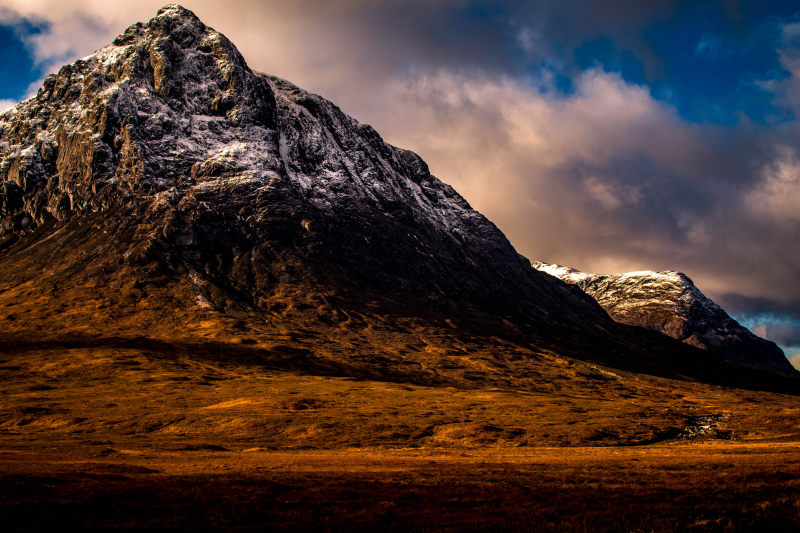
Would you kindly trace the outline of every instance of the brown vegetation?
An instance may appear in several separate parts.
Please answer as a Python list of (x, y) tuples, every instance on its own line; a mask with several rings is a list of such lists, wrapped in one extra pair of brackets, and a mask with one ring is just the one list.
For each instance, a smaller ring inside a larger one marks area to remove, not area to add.
[(11, 530), (49, 529), (55, 526), (188, 529), (399, 530), (500, 530), (642, 531), (792, 529), (798, 509), (798, 396), (720, 386), (609, 367), (524, 343), (515, 326), (455, 307), (449, 317), (403, 302), (361, 294), (354, 298), (297, 280), (275, 285), (268, 301), (257, 309), (237, 304), (235, 298), (207, 287), (213, 306), (204, 306), (189, 275), (167, 275), (146, 265), (105, 263), (115, 256), (105, 251), (100, 261), (91, 252), (103, 248), (102, 226), (86, 231), (68, 225), (70, 256), (60, 253), (64, 232), (45, 233), (4, 251), (0, 296), (0, 498), (0, 521)]
[[(90, 527), (205, 529), (343, 530), (362, 529), (439, 531), (518, 529), (565, 531), (705, 531), (792, 530), (800, 505), (800, 429), (796, 397), (638, 375), (544, 354), (531, 354), (517, 360), (501, 357), (519, 348), (496, 340), (491, 354), (506, 365), (508, 387), (485, 382), (502, 369), (476, 351), (452, 356), (454, 369), (442, 368), (438, 384), (369, 378), (346, 366), (324, 366), (308, 352), (242, 343), (172, 343), (142, 339), (106, 339), (97, 344), (76, 338), (71, 341), (5, 345), (1, 357), (0, 462), (0, 520), (14, 530), (38, 530), (66, 524)], [(416, 350), (421, 366), (444, 346), (423, 339)], [(485, 377), (471, 381), (465, 367)]]

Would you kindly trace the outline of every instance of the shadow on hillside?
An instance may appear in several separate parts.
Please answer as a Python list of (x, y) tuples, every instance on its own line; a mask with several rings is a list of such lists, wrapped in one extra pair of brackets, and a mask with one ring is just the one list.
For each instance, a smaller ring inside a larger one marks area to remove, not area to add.
[(129, 337), (99, 337), (88, 335), (71, 335), (34, 342), (23, 337), (6, 338), (0, 341), (0, 354), (15, 354), (38, 351), (83, 349), (100, 350), (106, 349), (135, 350), (150, 358), (162, 360), (176, 360), (179, 356), (221, 364), (258, 367), (265, 370), (298, 373), (310, 375), (351, 378), (355, 379), (405, 383), (427, 386), (445, 385), (458, 387), (459, 385), (434, 374), (399, 372), (397, 367), (382, 365), (382, 358), (377, 357), (372, 369), (362, 365), (339, 362), (318, 355), (311, 349), (283, 344), (268, 348), (215, 341), (192, 341), (186, 340), (170, 341), (139, 336)]
[[(119, 349), (136, 350), (154, 359), (175, 359), (180, 356), (217, 363), (259, 367), (264, 370), (411, 384), (426, 386), (447, 386), (472, 389), (492, 385), (488, 382), (468, 383), (433, 371), (414, 370), (403, 364), (392, 363), (378, 355), (366, 360), (362, 358), (351, 361), (337, 361), (317, 354), (313, 349), (285, 344), (280, 344), (266, 348), (257, 346), (210, 340), (181, 340), (171, 341), (140, 336), (126, 337), (103, 337), (73, 334), (36, 341), (30, 340), (35, 334), (28, 336), (16, 336), (0, 340), (0, 353), (18, 353), (43, 350), (86, 349)], [(589, 361), (620, 370), (681, 381), (706, 383), (719, 386), (800, 396), (800, 380), (775, 374), (768, 371), (701, 359), (687, 357), (678, 350), (671, 362), (673, 368), (661, 368), (638, 364), (635, 360), (619, 359), (616, 366), (604, 360)]]

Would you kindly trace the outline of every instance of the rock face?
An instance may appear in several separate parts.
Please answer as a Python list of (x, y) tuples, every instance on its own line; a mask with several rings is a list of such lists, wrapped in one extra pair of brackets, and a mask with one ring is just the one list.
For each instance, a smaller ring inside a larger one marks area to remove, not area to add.
[[(14, 283), (41, 286), (35, 274), (45, 267), (52, 296), (71, 279), (91, 280), (96, 290), (106, 290), (95, 280), (111, 272), (121, 272), (139, 288), (161, 284), (191, 284), (195, 297), (190, 305), (223, 313), (233, 308), (249, 314), (247, 320), (263, 320), (261, 313), (286, 304), (286, 295), (319, 291), (322, 299), (380, 314), (439, 313), (440, 318), (481, 314), (533, 346), (594, 360), (669, 373), (674, 364), (702, 359), (712, 367), (720, 361), (671, 340), (617, 324), (585, 293), (532, 268), (492, 223), (471, 208), (452, 188), (435, 178), (418, 155), (385, 143), (374, 129), (345, 115), (334, 104), (280, 79), (252, 71), (232, 43), (180, 6), (168, 5), (146, 24), (133, 24), (110, 45), (48, 76), (38, 94), (0, 116), (0, 262), (31, 274)], [(142, 310), (133, 303), (126, 308), (133, 315)], [(693, 374), (692, 368), (681, 368), (681, 375)]]
[(651, 271), (641, 271), (610, 275), (591, 274), (558, 265), (534, 262), (534, 267), (580, 288), (595, 299), (615, 321), (630, 325), (640, 326), (663, 333), (682, 342), (717, 354), (727, 360), (740, 365), (769, 368), (780, 373), (793, 374), (793, 368), (776, 344), (758, 337), (734, 320), (719, 306), (703, 294), (685, 274), (672, 271), (657, 272)]
[[(168, 6), (146, 25), (139, 23), (127, 29), (113, 44), (48, 76), (37, 95), (2, 115), (0, 121), (0, 171), (5, 179), (0, 204), (4, 216), (1, 232), (20, 231), (54, 217), (60, 221), (75, 213), (108, 208), (136, 198), (172, 191), (182, 191), (225, 172), (224, 164), (248, 146), (248, 154), (257, 152), (263, 143), (275, 143), (276, 102), (268, 81), (253, 75), (234, 46), (223, 36), (205, 27), (193, 14), (177, 6)], [(262, 159), (264, 178), (275, 171), (279, 164), (275, 157)]]

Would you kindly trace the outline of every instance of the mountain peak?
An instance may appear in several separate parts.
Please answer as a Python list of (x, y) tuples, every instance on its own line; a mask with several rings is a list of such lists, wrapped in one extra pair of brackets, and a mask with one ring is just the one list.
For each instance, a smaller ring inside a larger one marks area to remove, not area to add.
[(130, 26), (111, 43), (116, 46), (128, 45), (141, 40), (145, 37), (149, 37), (153, 39), (167, 38), (177, 42), (185, 48), (197, 43), (208, 33), (217, 33), (208, 28), (193, 12), (177, 4), (169, 4), (160, 9), (155, 16), (146, 23), (138, 22)]
[(159, 9), (155, 17), (144, 24), (140, 22), (129, 27), (119, 38), (129, 34), (136, 34), (143, 30), (153, 36), (171, 38), (185, 42), (187, 38), (195, 37), (204, 34), (208, 29), (206, 25), (191, 11), (178, 4), (169, 4)]
[(787, 374), (794, 374), (794, 370), (780, 349), (773, 343), (758, 337), (735, 321), (718, 305), (700, 291), (685, 273), (674, 271), (637, 271), (608, 275), (593, 274), (562, 266), (533, 261), (534, 268), (547, 273), (581, 289), (596, 300), (614, 320), (628, 325), (639, 326), (658, 331), (683, 342), (714, 353), (730, 361), (747, 366), (764, 367)]
[[(50, 217), (64, 219), (72, 212), (99, 209), (126, 202), (129, 195), (187, 187), (195, 180), (190, 168), (235, 142), (252, 138), (251, 147), (258, 147), (275, 127), (275, 99), (269, 82), (251, 71), (235, 46), (223, 35), (204, 25), (193, 13), (177, 5), (169, 5), (149, 22), (132, 25), (109, 45), (49, 75), (35, 97), (15, 106), (14, 111), (0, 116), (0, 174), (6, 182), (0, 185), (0, 214), (10, 215), (0, 220), (0, 233), (38, 226)], [(262, 165), (266, 170), (276, 165)]]
[(151, 21), (159, 19), (180, 19), (193, 21), (202, 24), (197, 16), (193, 12), (178, 4), (168, 4), (158, 10), (157, 15)]
[[(227, 89), (234, 92), (243, 90), (247, 84), (245, 79), (252, 73), (238, 50), (226, 37), (205, 25), (190, 11), (175, 3), (161, 9), (155, 17), (145, 24), (139, 23), (131, 26), (109, 46), (100, 50), (84, 60), (97, 59), (100, 65), (114, 72), (117, 81), (126, 77), (137, 76), (151, 79), (154, 91), (161, 96), (180, 96), (182, 86), (216, 81), (220, 89)], [(214, 108), (230, 107), (233, 94), (223, 95), (213, 104)]]

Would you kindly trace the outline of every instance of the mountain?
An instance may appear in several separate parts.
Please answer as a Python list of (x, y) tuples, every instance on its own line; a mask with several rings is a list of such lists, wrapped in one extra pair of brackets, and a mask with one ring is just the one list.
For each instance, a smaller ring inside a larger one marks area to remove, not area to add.
[(630, 325), (640, 326), (657, 331), (688, 344), (719, 355), (726, 360), (739, 365), (766, 368), (791, 376), (795, 371), (780, 348), (774, 343), (756, 336), (729, 316), (722, 308), (702, 293), (684, 273), (672, 271), (657, 272), (651, 271), (641, 271), (610, 275), (601, 275), (583, 272), (567, 267), (539, 262), (532, 262), (534, 267), (580, 288), (595, 299), (615, 321)]
[(47, 77), (37, 95), (0, 116), (0, 266), (5, 274), (0, 286), (0, 328), (23, 344), (33, 338), (83, 343), (125, 339), (221, 343), (224, 348), (243, 342), (319, 368), (436, 380), (447, 363), (419, 346), (421, 329), (447, 339), (445, 353), (464, 353), (464, 339), (502, 338), (535, 353), (552, 353), (667, 376), (756, 384), (761, 380), (716, 356), (645, 330), (616, 323), (584, 292), (531, 267), (492, 223), (471, 208), (452, 188), (433, 177), (419, 155), (385, 143), (374, 129), (347, 116), (332, 103), (278, 78), (252, 71), (233, 44), (181, 6), (168, 5), (146, 24), (134, 24), (107, 46)]

